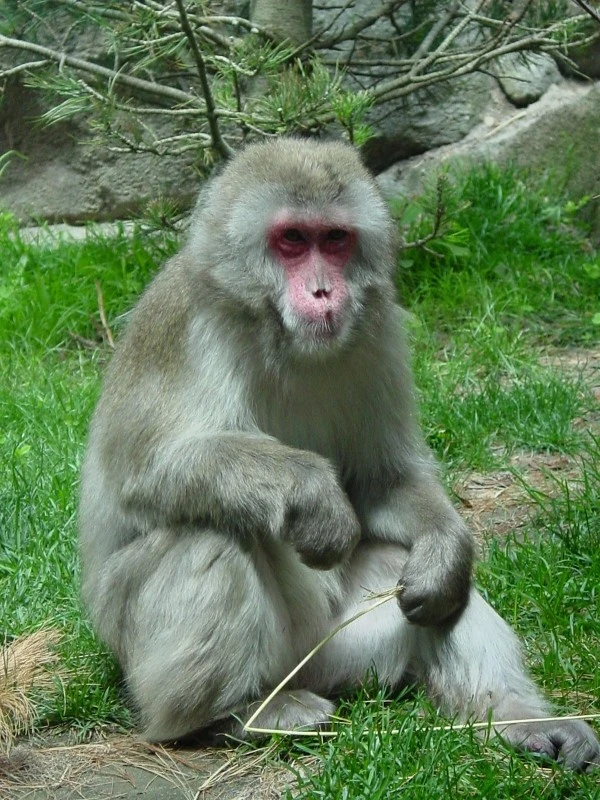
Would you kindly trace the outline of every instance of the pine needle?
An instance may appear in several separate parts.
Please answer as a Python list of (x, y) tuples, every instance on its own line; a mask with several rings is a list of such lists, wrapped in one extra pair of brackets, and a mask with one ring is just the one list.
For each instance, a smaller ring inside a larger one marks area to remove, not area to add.
[(60, 632), (54, 629), (43, 629), (31, 634), (21, 636), (3, 646), (0, 650), (0, 749), (8, 750), (16, 736), (31, 731), (36, 714), (36, 708), (31, 696), (42, 690), (54, 689), (55, 685), (58, 657), (55, 648), (61, 638)]

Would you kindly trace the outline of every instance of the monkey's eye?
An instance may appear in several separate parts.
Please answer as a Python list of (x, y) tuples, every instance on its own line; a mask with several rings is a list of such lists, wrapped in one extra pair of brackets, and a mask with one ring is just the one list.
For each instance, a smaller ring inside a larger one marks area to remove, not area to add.
[(289, 228), (283, 232), (282, 237), (286, 242), (295, 243), (304, 242), (305, 238), (301, 231), (293, 228)]
[(340, 228), (332, 228), (325, 231), (320, 241), (320, 248), (324, 253), (337, 257), (342, 256), (349, 257), (354, 247), (355, 236), (353, 232), (349, 230)]
[(348, 235), (348, 231), (341, 229), (332, 229), (327, 232), (326, 237), (328, 241), (335, 242), (340, 242), (346, 239)]

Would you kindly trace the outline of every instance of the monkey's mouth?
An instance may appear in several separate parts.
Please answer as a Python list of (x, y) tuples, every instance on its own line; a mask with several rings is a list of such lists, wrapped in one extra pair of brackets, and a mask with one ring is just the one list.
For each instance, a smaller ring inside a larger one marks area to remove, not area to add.
[(307, 314), (290, 313), (289, 307), (278, 308), (275, 304), (272, 308), (275, 313), (280, 331), (284, 333), (287, 346), (305, 352), (315, 353), (319, 351), (323, 353), (336, 349), (345, 339), (348, 326), (345, 316), (331, 309), (324, 310), (319, 314)]
[(332, 311), (326, 311), (320, 319), (312, 319), (305, 321), (309, 329), (314, 337), (328, 341), (335, 339), (339, 333), (340, 327)]
[(299, 328), (302, 339), (316, 346), (330, 346), (335, 344), (342, 338), (343, 330), (343, 326), (339, 316), (333, 312), (329, 311), (318, 318), (301, 318)]

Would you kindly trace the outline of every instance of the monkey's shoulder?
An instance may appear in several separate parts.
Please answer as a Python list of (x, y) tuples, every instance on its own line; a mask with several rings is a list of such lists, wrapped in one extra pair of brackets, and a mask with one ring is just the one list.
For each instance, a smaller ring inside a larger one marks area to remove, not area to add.
[(150, 283), (132, 310), (124, 333), (118, 342), (116, 352), (112, 360), (111, 371), (117, 370), (121, 372), (125, 370), (136, 376), (143, 370), (150, 368), (163, 368), (172, 370), (176, 366), (184, 345), (192, 311), (192, 301), (188, 278), (180, 257), (177, 255), (167, 262)]

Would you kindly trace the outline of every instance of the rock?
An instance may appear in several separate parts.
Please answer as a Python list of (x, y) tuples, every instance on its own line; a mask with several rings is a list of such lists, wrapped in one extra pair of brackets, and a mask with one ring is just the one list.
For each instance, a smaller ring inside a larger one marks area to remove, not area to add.
[(565, 14), (569, 17), (581, 17), (585, 20), (584, 24), (587, 32), (593, 38), (585, 45), (577, 47), (567, 46), (565, 56), (556, 55), (557, 64), (562, 74), (577, 79), (584, 79), (589, 78), (596, 79), (600, 78), (600, 32), (597, 21), (583, 14), (581, 7), (574, 2), (570, 2), (565, 9)]
[(443, 145), (459, 141), (476, 125), (480, 122), (489, 102), (492, 80), (489, 76), (482, 73), (475, 73), (430, 88), (392, 102), (386, 103), (371, 110), (368, 121), (378, 133), (364, 148), (365, 161), (376, 174), (399, 160), (418, 154)]
[(39, 93), (12, 80), (6, 90), (0, 112), (0, 152), (15, 151), (24, 157), (13, 156), (3, 173), (0, 183), (0, 206), (7, 208), (22, 221), (41, 220), (52, 222), (80, 222), (88, 220), (110, 220), (130, 217), (140, 213), (149, 202), (158, 198), (170, 199), (182, 207), (191, 206), (201, 181), (194, 171), (192, 156), (156, 156), (152, 154), (116, 153), (103, 144), (96, 144), (84, 116), (45, 127), (38, 120), (46, 108)]
[(554, 60), (549, 56), (542, 53), (524, 52), (504, 55), (499, 58), (495, 65), (495, 72), (499, 83), (506, 96), (515, 106), (520, 107), (526, 106), (542, 97), (552, 84), (558, 83), (561, 79), (560, 72)]
[(512, 163), (523, 166), (535, 174), (550, 173), (562, 188), (577, 199), (588, 194), (591, 198), (584, 211), (594, 228), (595, 235), (600, 238), (600, 198), (597, 193), (600, 182), (600, 149), (596, 145), (600, 129), (600, 83), (585, 85), (571, 80), (552, 86), (540, 100), (517, 112), (507, 100), (497, 93), (484, 117), (485, 121), (474, 129), (461, 142), (441, 147), (399, 163), (378, 176), (379, 184), (386, 197), (416, 196), (442, 167), (480, 162), (490, 160), (499, 163)]
[(600, 40), (597, 40), (584, 47), (573, 48), (568, 51), (568, 56), (572, 63), (572, 65), (563, 59), (558, 62), (559, 69), (566, 75), (570, 77), (583, 79), (588, 78), (596, 79), (600, 78)]

